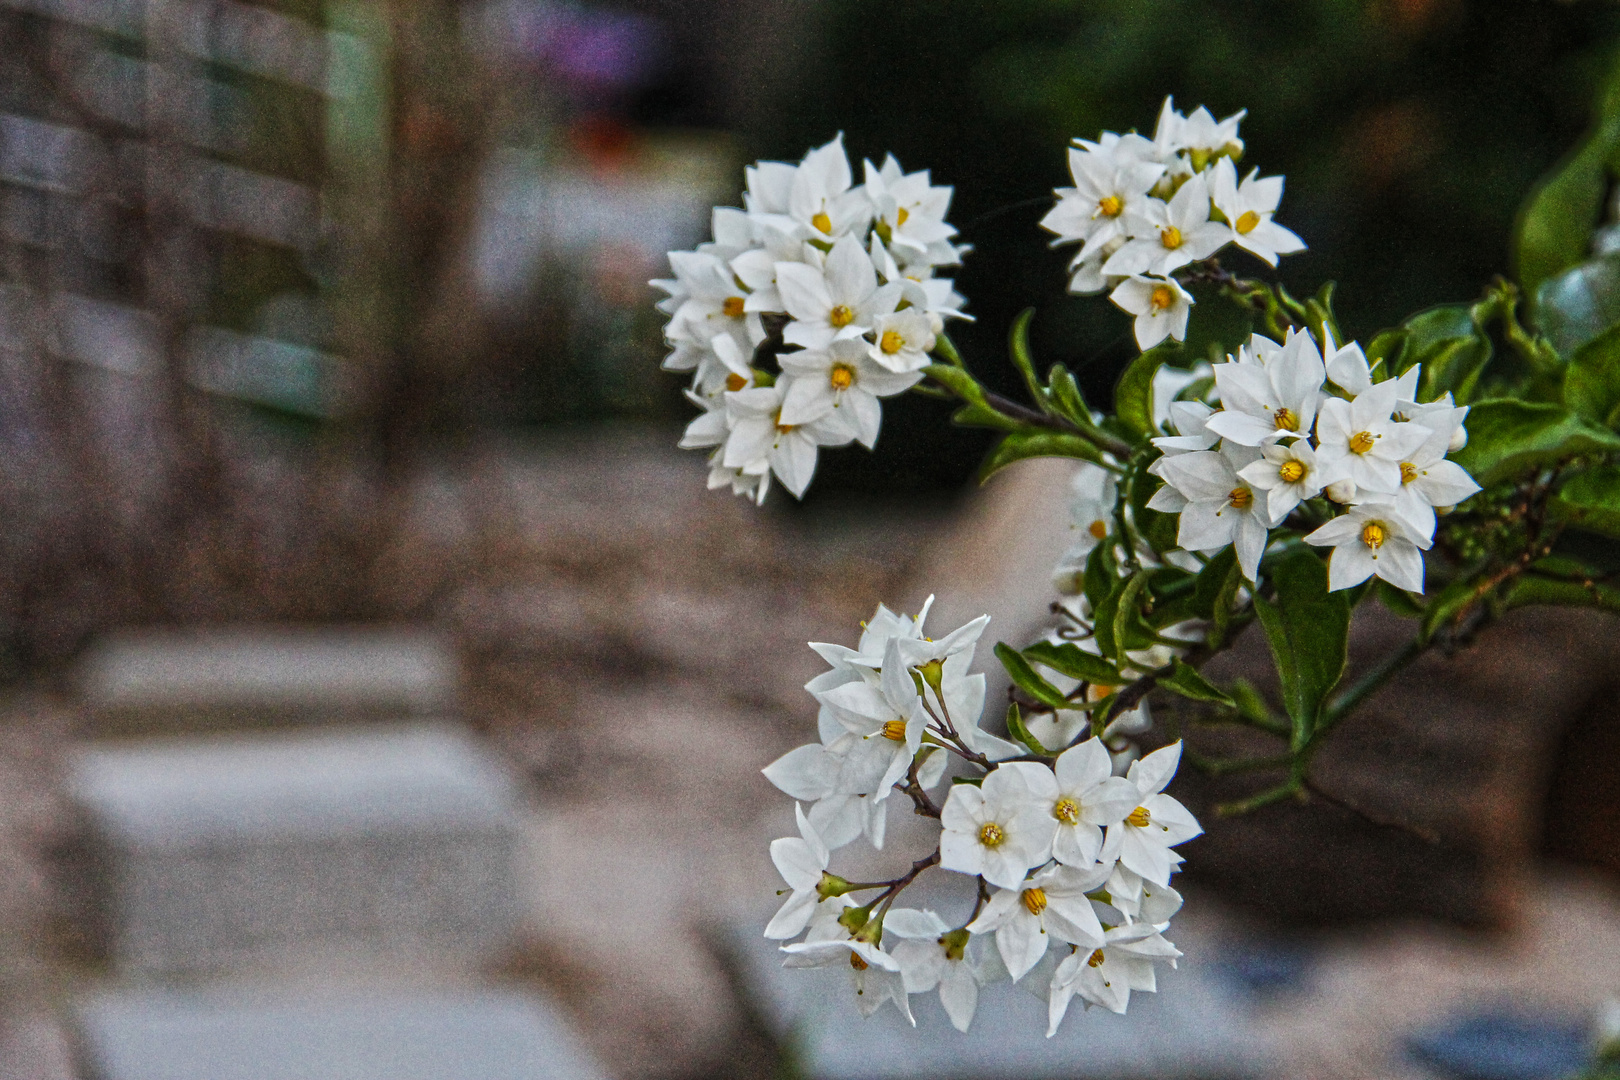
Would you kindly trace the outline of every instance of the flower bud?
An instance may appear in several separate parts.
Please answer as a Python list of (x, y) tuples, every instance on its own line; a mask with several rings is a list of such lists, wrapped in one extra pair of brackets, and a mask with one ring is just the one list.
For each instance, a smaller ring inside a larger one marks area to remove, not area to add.
[(1356, 496), (1356, 484), (1350, 479), (1340, 479), (1324, 487), (1324, 493), (1331, 501), (1341, 504), (1349, 504)]
[(821, 878), (816, 887), (816, 891), (820, 899), (842, 896), (851, 891), (852, 886), (848, 881), (827, 871), (823, 871)]
[(1468, 441), (1468, 434), (1466, 429), (1463, 425), (1459, 424), (1452, 433), (1448, 445), (1448, 452), (1455, 452), (1465, 447)]
[(948, 932), (939, 938), (938, 943), (943, 947), (948, 960), (961, 960), (971, 935), (965, 926)]
[(867, 925), (871, 914), (871, 905), (863, 907), (853, 907), (845, 909), (837, 918), (837, 922), (853, 933), (857, 933)]
[(880, 947), (883, 930), (883, 921), (881, 915), (876, 918), (870, 918), (864, 922), (860, 929), (853, 934), (853, 939)]

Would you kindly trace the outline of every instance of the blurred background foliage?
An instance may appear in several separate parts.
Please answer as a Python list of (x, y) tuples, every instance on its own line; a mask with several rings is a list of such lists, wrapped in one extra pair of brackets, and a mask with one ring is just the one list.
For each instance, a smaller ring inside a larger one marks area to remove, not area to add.
[[(765, 127), (747, 132), (750, 152), (790, 160), (842, 129), (853, 157), (895, 153), (908, 169), (931, 168), (936, 181), (956, 186), (951, 219), (976, 247), (957, 279), (978, 322), (952, 330), (971, 366), (998, 389), (1014, 391), (1014, 370), (1004, 362), (1006, 329), (1023, 306), (1039, 308), (1032, 335), (1038, 364), (1062, 361), (1078, 373), (1090, 400), (1102, 401), (1133, 351), (1128, 321), (1105, 300), (1066, 296), (1064, 270), (1072, 248), (1052, 249), (1036, 223), (1048, 207), (1051, 188), (1068, 184), (1063, 146), (1103, 130), (1151, 130), (1166, 93), (1185, 111), (1205, 104), (1219, 117), (1247, 107), (1244, 166), (1288, 177), (1280, 219), (1306, 238), (1311, 250), (1286, 260), (1279, 277), (1299, 295), (1334, 279), (1342, 327), (1362, 340), (1430, 304), (1473, 299), (1494, 274), (1509, 273), (1509, 242), (1516, 209), (1538, 178), (1571, 149), (1591, 120), (1592, 101), (1620, 31), (1620, 5), (1520, 0), (896, 0), (832, 0), (822, 8), (821, 49), (801, 68), (802, 83)], [(981, 433), (945, 429), (937, 403), (907, 398), (886, 406), (885, 434), (876, 454), (828, 453), (809, 499), (842, 490), (892, 493), (957, 487), (969, 476), (987, 444)], [(1208, 303), (1195, 311), (1193, 334), (1221, 316)], [(1228, 261), (1240, 273), (1270, 272), (1240, 254)]]

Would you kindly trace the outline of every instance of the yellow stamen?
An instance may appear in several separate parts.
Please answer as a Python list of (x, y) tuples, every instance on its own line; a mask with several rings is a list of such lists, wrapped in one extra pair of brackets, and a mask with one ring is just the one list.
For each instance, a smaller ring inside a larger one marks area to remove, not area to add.
[(1047, 897), (1043, 889), (1038, 887), (1023, 890), (1021, 897), (1024, 907), (1033, 915), (1040, 915), (1048, 905)]
[(1151, 818), (1150, 813), (1144, 806), (1139, 806), (1130, 813), (1125, 819), (1127, 824), (1140, 828), (1145, 827), (1151, 823)]
[(819, 212), (812, 216), (811, 221), (812, 226), (822, 233), (830, 235), (833, 227), (832, 222), (828, 214), (824, 212)]
[(897, 208), (896, 223), (897, 226), (903, 226), (909, 217), (909, 213), (907, 209), (903, 207)]
[(1286, 483), (1297, 483), (1305, 476), (1306, 468), (1302, 462), (1296, 459), (1289, 459), (1280, 465), (1278, 471), (1279, 478)]
[(1253, 504), (1253, 494), (1251, 489), (1245, 486), (1241, 486), (1230, 490), (1229, 495), (1229, 500), (1232, 507), (1239, 510), (1245, 510)]
[(1260, 217), (1255, 211), (1249, 210), (1240, 215), (1234, 226), (1237, 232), (1245, 235), (1251, 232), (1260, 222)]
[(1371, 450), (1375, 444), (1377, 438), (1369, 431), (1361, 431), (1351, 437), (1347, 447), (1353, 452), (1359, 454), (1365, 454)]
[(1119, 196), (1111, 194), (1098, 201), (1098, 213), (1103, 216), (1111, 218), (1117, 217), (1123, 212), (1123, 201)]
[(1418, 470), (1414, 464), (1409, 462), (1402, 462), (1400, 466), (1401, 479), (1403, 484), (1407, 484), (1415, 480), (1418, 474)]
[(737, 296), (729, 296), (722, 302), (722, 313), (729, 318), (741, 318), (745, 313), (745, 301), (743, 297)]
[(1087, 960), (1087, 965), (1093, 968), (1100, 966), (1104, 963), (1104, 955), (1103, 950), (1099, 948), (1094, 951)]
[(853, 322), (855, 315), (854, 311), (848, 306), (840, 304), (832, 308), (828, 316), (828, 321), (833, 327), (842, 328)]
[(1180, 230), (1174, 226), (1167, 226), (1161, 230), (1161, 245), (1167, 249), (1173, 250), (1179, 248), (1184, 241)]
[(1386, 528), (1379, 522), (1368, 522), (1364, 527), (1361, 533), (1361, 538), (1364, 544), (1375, 551), (1385, 543), (1387, 537)]
[(898, 742), (905, 742), (907, 725), (904, 720), (896, 719), (884, 722), (881, 733), (884, 738)]
[(996, 847), (1005, 841), (1005, 833), (997, 823), (985, 823), (980, 829), (978, 834), (981, 844), (987, 847)]
[(905, 341), (902, 335), (897, 330), (889, 329), (882, 333), (879, 344), (881, 351), (889, 356), (897, 353), (904, 347)]
[(832, 389), (839, 391), (847, 390), (855, 381), (855, 369), (849, 365), (842, 363), (835, 363), (832, 367), (829, 374), (829, 382)]
[(850, 955), (850, 964), (853, 969), (857, 971), (863, 971), (868, 969), (869, 965), (859, 954), (852, 951)]
[(727, 375), (726, 384), (726, 388), (730, 391), (739, 391), (747, 386), (747, 379), (740, 375), (735, 373), (731, 373)]
[(1087, 530), (1094, 539), (1101, 540), (1106, 538), (1108, 534), (1108, 527), (1106, 522), (1101, 519), (1093, 521)]
[(1175, 295), (1172, 289), (1166, 285), (1156, 285), (1150, 293), (1150, 306), (1153, 311), (1162, 311), (1172, 306), (1175, 299)]
[(1077, 802), (1069, 798), (1062, 798), (1054, 804), (1052, 812), (1053, 817), (1060, 821), (1070, 825), (1077, 824), (1080, 819), (1080, 808)]
[(1288, 407), (1281, 407), (1274, 411), (1274, 427), (1278, 430), (1285, 430), (1291, 432), (1298, 432), (1300, 424), (1298, 417)]

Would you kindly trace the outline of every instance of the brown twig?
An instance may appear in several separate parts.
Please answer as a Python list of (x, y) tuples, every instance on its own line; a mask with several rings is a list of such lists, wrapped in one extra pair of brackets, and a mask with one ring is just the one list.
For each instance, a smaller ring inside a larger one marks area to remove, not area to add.
[(1329, 804), (1361, 818), (1369, 823), (1382, 828), (1405, 832), (1431, 846), (1440, 846), (1441, 837), (1432, 830), (1421, 826), (1372, 813), (1322, 789), (1317, 782), (1307, 776), (1303, 780), (1304, 787), (1312, 794)]

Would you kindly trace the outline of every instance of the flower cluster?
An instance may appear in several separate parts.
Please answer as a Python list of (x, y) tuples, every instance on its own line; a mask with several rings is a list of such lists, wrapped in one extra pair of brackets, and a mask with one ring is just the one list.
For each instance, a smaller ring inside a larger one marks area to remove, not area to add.
[(1377, 381), (1359, 345), (1337, 346), (1325, 329), (1322, 351), (1308, 331), (1289, 331), (1283, 344), (1257, 334), (1227, 362), (1212, 367), (1218, 409), (1197, 401), (1176, 402), (1169, 413), (1176, 435), (1152, 440), (1163, 453), (1148, 469), (1166, 482), (1147, 504), (1151, 509), (1180, 514), (1177, 542), (1184, 550), (1211, 553), (1233, 544), (1244, 576), (1254, 582), (1270, 533), (1298, 511), (1299, 523), (1309, 527), (1330, 511), (1329, 504), (1308, 502), (1320, 495), (1348, 509), (1303, 536), (1308, 544), (1333, 547), (1329, 563), (1329, 589), (1348, 589), (1375, 575), (1401, 589), (1421, 593), (1425, 582), (1422, 552), (1431, 546), (1438, 511), (1443, 512), (1481, 489), (1447, 454), (1465, 446), (1467, 407), (1454, 407), (1450, 393), (1425, 404), (1415, 400), (1422, 371), (1415, 365), (1397, 377)]
[(658, 306), (671, 316), (664, 333), (672, 348), (665, 369), (694, 372), (688, 396), (704, 412), (688, 426), (680, 446), (711, 449), (709, 485), (764, 500), (773, 474), (795, 497), (803, 493), (814, 471), (819, 447), (857, 442), (871, 449), (879, 433), (882, 399), (917, 384), (946, 317), (959, 316), (962, 299), (936, 269), (957, 264), (966, 249), (951, 242), (956, 230), (945, 221), (952, 189), (932, 185), (927, 171), (906, 174), (891, 155), (880, 168), (865, 161), (865, 183), (855, 186), (840, 136), (808, 154), (799, 165), (765, 161), (746, 169), (745, 209), (715, 208), (712, 241), (669, 256), (675, 278), (650, 283), (668, 294)]
[[(914, 620), (880, 606), (855, 647), (811, 643), (832, 668), (806, 685), (819, 704), (819, 741), (797, 748), (763, 770), (772, 783), (794, 798), (800, 836), (775, 840), (770, 852), (791, 893), (764, 932), (769, 939), (803, 939), (784, 946), (787, 967), (842, 965), (848, 969), (864, 1015), (891, 1001), (910, 1020), (909, 994), (936, 991), (954, 1026), (967, 1030), (982, 986), (998, 979), (1022, 980), (1038, 970), (1049, 1001), (1049, 1035), (1055, 1032), (1074, 997), (1121, 1013), (1133, 992), (1155, 990), (1155, 965), (1181, 955), (1163, 935), (1182, 900), (1168, 882), (1182, 860), (1172, 848), (1202, 832), (1194, 817), (1164, 790), (1179, 764), (1179, 742), (1134, 761), (1115, 760), (1100, 738), (1042, 741), (1038, 752), (980, 729), (986, 678), (969, 670), (987, 616), (933, 640), (922, 633), (927, 605)], [(853, 883), (829, 871), (832, 853), (861, 836), (880, 849), (894, 793), (940, 825), (938, 848), (899, 879)], [(893, 906), (917, 875), (935, 865), (975, 879), (977, 900), (968, 916), (951, 923), (932, 910)], [(944, 781), (952, 757), (970, 771), (954, 778), (942, 806), (932, 794)], [(864, 905), (851, 894), (876, 892)]]
[(1218, 122), (1203, 106), (1183, 117), (1167, 97), (1151, 140), (1135, 133), (1103, 132), (1097, 141), (1076, 140), (1068, 155), (1074, 187), (1057, 190), (1058, 202), (1040, 224), (1058, 237), (1055, 243), (1079, 242), (1081, 246), (1071, 263), (1070, 290), (1091, 295), (1108, 289), (1115, 304), (1135, 317), (1135, 335), (1144, 350), (1168, 338), (1183, 340), (1193, 298), (1171, 274), (1233, 243), (1275, 267), (1278, 256), (1304, 250), (1304, 241), (1272, 219), (1282, 196), (1283, 177), (1260, 178), (1256, 169), (1240, 180), (1234, 163), (1244, 152), (1238, 129), (1243, 111)]

